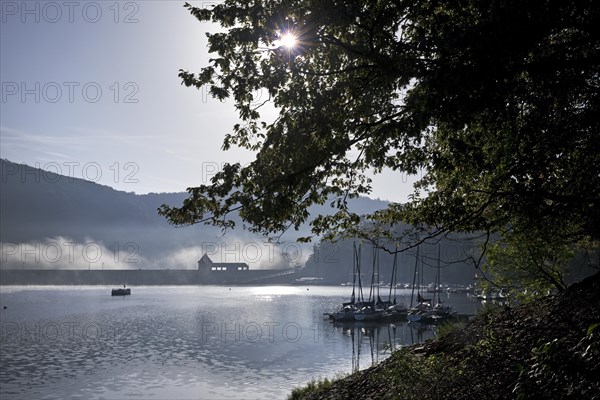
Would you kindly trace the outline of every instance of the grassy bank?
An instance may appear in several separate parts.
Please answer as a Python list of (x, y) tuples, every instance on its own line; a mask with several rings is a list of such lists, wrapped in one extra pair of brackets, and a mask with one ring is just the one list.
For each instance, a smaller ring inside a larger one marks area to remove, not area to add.
[(349, 398), (372, 399), (539, 399), (600, 399), (600, 273), (572, 286), (566, 292), (512, 308), (488, 309), (467, 325), (447, 326), (436, 340), (400, 350), (379, 365), (341, 379), (312, 382), (307, 387), (293, 389), (290, 399), (345, 399)]

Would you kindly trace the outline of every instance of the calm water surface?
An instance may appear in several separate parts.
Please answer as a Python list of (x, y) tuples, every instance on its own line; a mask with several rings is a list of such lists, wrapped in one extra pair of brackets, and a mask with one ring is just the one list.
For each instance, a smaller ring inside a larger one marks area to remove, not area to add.
[[(435, 336), (435, 328), (400, 322), (378, 326), (354, 325), (338, 326), (323, 318), (323, 313), (332, 311), (343, 301), (348, 301), (351, 288), (315, 286), (310, 287), (292, 286), (229, 287), (206, 286), (202, 287), (133, 287), (131, 297), (111, 297), (109, 287), (0, 287), (0, 398), (5, 399), (256, 399), (284, 399), (294, 386), (302, 385), (312, 379), (366, 368), (390, 355), (390, 347), (413, 344)], [(461, 314), (474, 314), (478, 306), (462, 294), (444, 295), (447, 301)], [(409, 302), (410, 291), (402, 290), (397, 301)]]

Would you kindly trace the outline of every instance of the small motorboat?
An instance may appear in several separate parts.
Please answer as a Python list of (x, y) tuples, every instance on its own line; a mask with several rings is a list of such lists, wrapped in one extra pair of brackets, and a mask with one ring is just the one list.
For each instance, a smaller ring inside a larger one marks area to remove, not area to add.
[(131, 289), (129, 288), (125, 288), (125, 285), (124, 288), (112, 289), (111, 294), (113, 296), (120, 296), (131, 295)]

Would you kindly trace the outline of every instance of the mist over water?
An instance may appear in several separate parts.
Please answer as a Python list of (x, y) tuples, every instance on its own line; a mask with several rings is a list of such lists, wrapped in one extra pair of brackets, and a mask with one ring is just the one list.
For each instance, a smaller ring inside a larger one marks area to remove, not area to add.
[[(96, 270), (141, 269), (147, 270), (166, 269), (186, 270), (197, 269), (197, 261), (206, 253), (215, 262), (229, 262), (246, 263), (253, 269), (287, 269), (293, 264), (304, 262), (308, 257), (307, 247), (296, 243), (288, 243), (281, 245), (273, 245), (261, 240), (246, 236), (231, 236), (226, 239), (196, 237), (197, 242), (183, 240), (176, 242), (183, 237), (166, 232), (157, 231), (152, 238), (139, 235), (127, 236), (105, 235), (100, 239), (85, 237), (78, 239), (62, 236), (49, 237), (20, 243), (0, 242), (0, 269), (41, 269)], [(132, 237), (136, 238), (135, 242), (127, 239)], [(168, 240), (158, 240), (169, 236)]]
[[(302, 385), (312, 379), (365, 368), (390, 355), (390, 344), (395, 347), (425, 340), (436, 335), (431, 327), (400, 323), (377, 326), (355, 325), (338, 326), (323, 318), (323, 313), (331, 311), (349, 298), (348, 287), (263, 286), (259, 287), (134, 287), (129, 297), (111, 297), (108, 287), (30, 287), (0, 287), (0, 397), (17, 399), (110, 398), (186, 399), (197, 398), (244, 399), (284, 398), (294, 386)], [(454, 304), (460, 313), (473, 313), (478, 306), (463, 295), (453, 295), (445, 301)], [(409, 292), (402, 291), (398, 301), (408, 301)]]
[[(285, 233), (275, 241), (242, 229), (241, 219), (235, 213), (230, 217), (237, 223), (236, 228), (229, 229), (226, 235), (218, 228), (201, 224), (183, 227), (173, 227), (156, 211), (162, 204), (181, 206), (189, 193), (153, 193), (142, 195), (119, 191), (96, 183), (54, 173), (0, 159), (3, 190), (0, 191), (0, 213), (2, 220), (0, 227), (0, 269), (197, 269), (196, 263), (205, 252), (216, 262), (245, 262), (253, 269), (284, 269), (297, 264), (304, 264), (312, 252), (312, 245), (294, 242), (298, 237), (310, 235), (310, 226), (304, 223), (298, 230)], [(366, 198), (358, 198), (351, 201), (353, 213), (364, 214), (382, 208), (387, 203)], [(313, 215), (330, 213), (332, 209), (322, 206), (312, 206), (309, 211)]]

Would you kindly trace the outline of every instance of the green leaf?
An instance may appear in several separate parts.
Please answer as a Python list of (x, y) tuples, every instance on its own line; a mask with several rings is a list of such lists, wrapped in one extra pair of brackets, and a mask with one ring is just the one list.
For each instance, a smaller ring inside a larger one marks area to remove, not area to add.
[(598, 326), (600, 326), (600, 323), (595, 323), (593, 324), (592, 324), (588, 327), (586, 335), (589, 336), (593, 333)]

